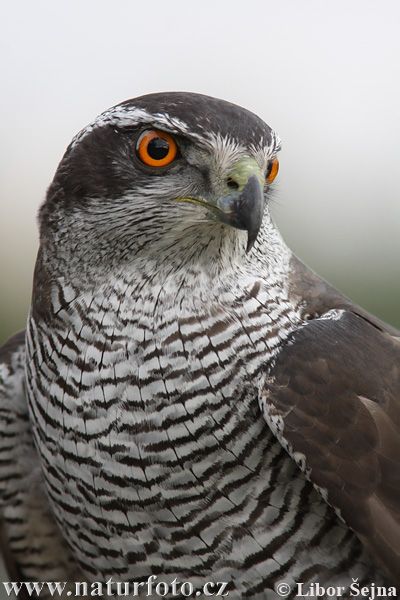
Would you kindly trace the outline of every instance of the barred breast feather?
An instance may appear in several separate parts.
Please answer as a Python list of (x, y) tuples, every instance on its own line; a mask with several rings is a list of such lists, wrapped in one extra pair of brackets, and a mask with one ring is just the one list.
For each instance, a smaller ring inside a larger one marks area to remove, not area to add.
[(279, 137), (261, 118), (231, 103), (197, 94), (172, 92), (137, 97), (107, 110), (75, 136), (62, 158), (39, 214), (40, 242), (27, 329), (0, 350), (0, 516), (9, 569), (14, 579), (144, 582), (152, 575), (165, 582), (190, 582), (199, 596), (206, 582), (227, 582), (230, 599), (274, 600), (279, 582), (291, 587), (290, 598), (296, 596), (296, 582), (346, 588), (356, 579), (359, 586), (400, 584), (400, 506), (399, 502), (400, 410), (399, 333), (353, 304), (307, 269), (288, 249), (270, 215), (272, 184), (278, 172)]
[(57, 522), (83, 572), (89, 579), (104, 580), (110, 577), (140, 581), (152, 574), (189, 581), (200, 587), (206, 578), (229, 582), (233, 598), (267, 598), (280, 578), (288, 582), (317, 580), (333, 583), (343, 580), (343, 573), (362, 578), (372, 571), (360, 543), (306, 480), (261, 417), (258, 406), (259, 386), (285, 338), (302, 324), (301, 309), (292, 299), (280, 276), (266, 282), (261, 273), (236, 274), (236, 282), (213, 290), (199, 287), (190, 297), (184, 288), (176, 295), (177, 284), (146, 288), (144, 282), (121, 277), (111, 279), (95, 292), (82, 294), (70, 285), (53, 289), (51, 328), (31, 317), (29, 322), (27, 374), (28, 394), (35, 439), (41, 455), (48, 496)]

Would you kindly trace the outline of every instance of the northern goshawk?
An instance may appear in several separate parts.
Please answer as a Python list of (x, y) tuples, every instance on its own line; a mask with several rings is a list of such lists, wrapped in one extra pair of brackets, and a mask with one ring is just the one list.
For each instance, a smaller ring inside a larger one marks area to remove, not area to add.
[(364, 585), (400, 585), (400, 334), (348, 300), (303, 265), (286, 246), (270, 216), (269, 196), (278, 167), (279, 138), (259, 117), (231, 103), (192, 93), (161, 93), (139, 97), (107, 110), (74, 138), (61, 161), (40, 212), (40, 244), (33, 284), (32, 306), (26, 331), (11, 339), (1, 350), (0, 381), (0, 499), (4, 546), (13, 578), (35, 580), (144, 581), (152, 574), (164, 580), (190, 581), (200, 593), (205, 581), (228, 582), (229, 598), (275, 598), (274, 587), (280, 582), (294, 583), (348, 586), (354, 578)]

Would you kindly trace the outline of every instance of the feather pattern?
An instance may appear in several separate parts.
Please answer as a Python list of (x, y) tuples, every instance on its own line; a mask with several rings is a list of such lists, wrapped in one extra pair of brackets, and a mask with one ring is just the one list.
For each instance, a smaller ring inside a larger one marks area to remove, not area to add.
[[(286, 361), (294, 359), (296, 377), (290, 381), (289, 398), (309, 397), (315, 387), (303, 357), (310, 353), (319, 366), (318, 327), (336, 332), (346, 309), (378, 331), (383, 327), (303, 267), (286, 246), (270, 218), (266, 187), (264, 221), (252, 250), (246, 255), (246, 233), (214, 221), (203, 207), (170, 202), (177, 196), (201, 194), (206, 200), (226, 192), (226, 180), (236, 161), (249, 156), (262, 172), (279, 148), (279, 137), (258, 118), (233, 105), (197, 95), (169, 94), (143, 97), (111, 109), (82, 131), (67, 150), (40, 213), (41, 243), (35, 272), (32, 305), (26, 332), (0, 351), (1, 387), (0, 505), (11, 554), (22, 578), (141, 581), (153, 576), (190, 581), (198, 590), (208, 580), (229, 582), (230, 598), (273, 599), (278, 581), (347, 585), (356, 577), (362, 582), (385, 582), (385, 577), (369, 555), (374, 548), (344, 510), (339, 491), (333, 492), (322, 467), (315, 467), (308, 446), (292, 439), (291, 407), (283, 411), (281, 393), (287, 384)], [(151, 124), (182, 136), (180, 149), (185, 159), (162, 177), (152, 177), (138, 167), (132, 154), (132, 135)], [(383, 415), (371, 409), (372, 396), (362, 392), (361, 405), (381, 424), (398, 414)], [(327, 425), (319, 439), (321, 453), (333, 442)], [(357, 472), (361, 482), (370, 471), (364, 462)], [(304, 350), (301, 340), (315, 330)], [(320, 404), (307, 407), (318, 412)]]

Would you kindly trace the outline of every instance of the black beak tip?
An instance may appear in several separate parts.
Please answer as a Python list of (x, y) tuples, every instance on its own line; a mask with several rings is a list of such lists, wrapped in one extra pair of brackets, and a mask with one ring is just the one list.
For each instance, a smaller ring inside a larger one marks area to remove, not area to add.
[(264, 201), (263, 192), (258, 179), (253, 175), (249, 180), (241, 195), (240, 211), (242, 219), (248, 234), (246, 253), (249, 253), (253, 246), (257, 238), (261, 225), (264, 209)]
[(238, 229), (247, 231), (247, 238), (246, 255), (252, 249), (259, 233), (262, 221), (264, 209), (264, 199), (263, 188), (255, 175), (251, 175), (243, 190), (239, 193), (234, 193), (222, 198), (219, 206), (221, 213), (219, 218), (222, 222)]
[(247, 255), (253, 247), (256, 239), (256, 236), (250, 234), (252, 233), (248, 232), (247, 238), (246, 253)]

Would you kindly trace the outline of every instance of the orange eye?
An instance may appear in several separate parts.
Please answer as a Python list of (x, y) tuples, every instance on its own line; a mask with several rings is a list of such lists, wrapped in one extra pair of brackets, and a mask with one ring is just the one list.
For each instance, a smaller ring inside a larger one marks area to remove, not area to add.
[(170, 134), (159, 130), (147, 130), (142, 133), (137, 142), (136, 149), (138, 155), (140, 159), (145, 165), (153, 167), (163, 167), (168, 165), (175, 159), (178, 150), (176, 142)]
[(277, 158), (275, 158), (270, 162), (267, 173), (266, 180), (267, 183), (272, 183), (276, 177), (278, 173), (279, 169), (279, 162)]

